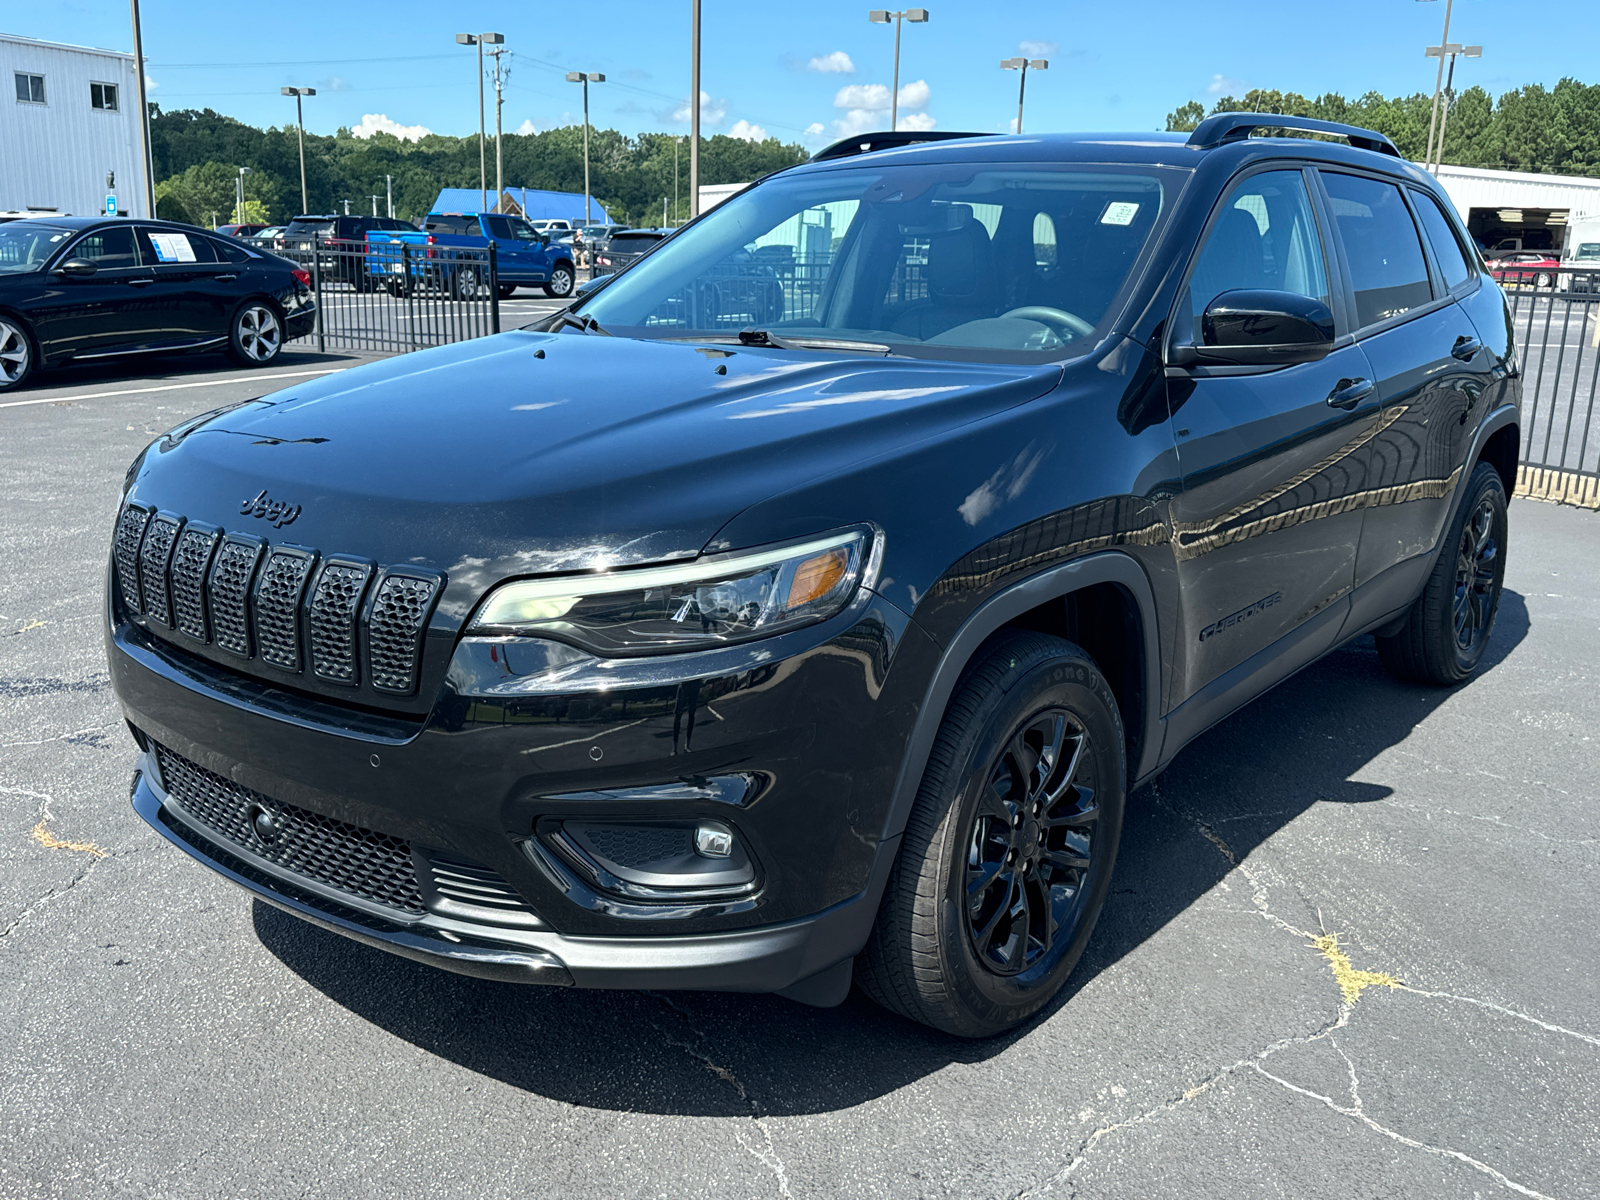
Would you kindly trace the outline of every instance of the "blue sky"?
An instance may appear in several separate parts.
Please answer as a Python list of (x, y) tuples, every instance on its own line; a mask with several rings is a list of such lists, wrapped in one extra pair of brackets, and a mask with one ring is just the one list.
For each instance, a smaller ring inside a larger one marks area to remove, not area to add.
[[(543, 129), (581, 119), (581, 90), (561, 77), (569, 68), (606, 72), (610, 82), (591, 87), (591, 119), (602, 128), (687, 131), (689, 0), (601, 5), (452, 5), (416, 0), (359, 0), (279, 8), (285, 19), (194, 0), (144, 0), (144, 36), (154, 99), (167, 108), (210, 107), (259, 126), (292, 122), (292, 102), (277, 93), (283, 83), (316, 86), (320, 95), (305, 102), (308, 128), (403, 126), (461, 135), (476, 130), (475, 54), (452, 40), (455, 32), (491, 29), (505, 34), (512, 64), (504, 115), (506, 130)], [(1313, 94), (1432, 91), (1434, 75), (1422, 47), (1438, 41), (1445, 0), (1210, 0), (1133, 0), (1123, 3), (932, 0), (929, 24), (906, 26), (902, 54), (902, 118), (942, 129), (1005, 130), (1015, 113), (1017, 76), (997, 64), (1022, 49), (1050, 60), (1049, 72), (1029, 75), (1028, 131), (1160, 128), (1165, 114), (1180, 104), (1259, 86)], [(868, 3), (757, 4), (704, 0), (703, 93), (704, 131), (771, 135), (816, 146), (862, 128), (886, 128), (894, 32), (867, 22)], [(1553, 84), (1564, 75), (1600, 83), (1600, 3), (1580, 0), (1455, 0), (1451, 40), (1485, 45), (1484, 57), (1457, 70), (1457, 87), (1481, 84), (1495, 93), (1530, 82)], [(44, 39), (131, 50), (127, 5), (115, 0), (37, 0), (9, 8), (4, 31)]]

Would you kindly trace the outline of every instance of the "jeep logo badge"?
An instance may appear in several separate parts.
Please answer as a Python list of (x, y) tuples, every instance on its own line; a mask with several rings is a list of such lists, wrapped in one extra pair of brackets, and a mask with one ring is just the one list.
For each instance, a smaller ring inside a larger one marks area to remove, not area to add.
[(280, 528), (294, 521), (302, 510), (300, 505), (273, 500), (269, 498), (266, 491), (262, 490), (257, 495), (242, 502), (239, 510), (241, 514), (260, 518), (270, 521), (275, 528)]

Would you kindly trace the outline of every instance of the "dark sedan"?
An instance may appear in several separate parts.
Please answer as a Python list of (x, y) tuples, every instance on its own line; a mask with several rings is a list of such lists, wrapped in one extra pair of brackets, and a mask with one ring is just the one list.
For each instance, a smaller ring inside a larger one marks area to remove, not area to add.
[(70, 362), (134, 354), (222, 349), (243, 366), (264, 366), (276, 360), (285, 342), (312, 332), (316, 309), (307, 272), (278, 257), (188, 225), (152, 220), (65, 217), (0, 224), (0, 392), (21, 386), (34, 370)]

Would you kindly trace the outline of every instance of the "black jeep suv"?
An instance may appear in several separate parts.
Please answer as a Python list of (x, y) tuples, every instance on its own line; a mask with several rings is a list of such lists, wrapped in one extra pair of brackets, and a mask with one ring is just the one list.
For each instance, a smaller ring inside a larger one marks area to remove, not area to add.
[[(586, 987), (775, 991), (818, 1005), (838, 1002), (853, 980), (890, 1009), (959, 1035), (992, 1035), (1038, 1012), (1078, 961), (1106, 899), (1127, 795), (1212, 724), (1338, 644), (1372, 633), (1389, 668), (1416, 682), (1453, 685), (1475, 670), (1496, 616), (1518, 446), (1519, 372), (1504, 301), (1437, 185), (1373, 132), (1254, 114), (1212, 117), (1190, 136), (981, 137), (840, 147), (733, 197), (544, 326), (374, 363), (190, 421), (153, 443), (130, 468), (109, 562), (106, 627), (112, 680), (141, 752), (132, 803), (160, 834), (262, 899), (354, 940), (471, 975)], [(782, 315), (699, 308), (706, 284), (755, 257), (778, 264)]]

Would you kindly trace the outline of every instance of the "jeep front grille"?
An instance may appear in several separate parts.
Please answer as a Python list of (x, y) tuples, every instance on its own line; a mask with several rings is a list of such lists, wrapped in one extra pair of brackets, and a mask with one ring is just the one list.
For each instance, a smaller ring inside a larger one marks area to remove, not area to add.
[[(153, 743), (163, 785), (182, 816), (212, 837), (267, 861), (283, 871), (365, 900), (415, 915), (425, 912), (409, 842), (269, 798), (206, 769), (158, 743)], [(257, 831), (257, 817), (268, 814), (266, 840)]]
[(255, 536), (184, 523), (184, 519), (128, 504), (120, 515), (114, 536), (113, 565), (124, 611), (164, 637), (174, 630), (188, 641), (270, 669), (259, 673), (269, 677), (300, 676), (316, 690), (328, 685), (368, 695), (374, 704), (417, 694), (427, 625), (443, 588), (442, 576), (410, 567), (382, 569), (361, 560), (295, 546), (270, 545)]

